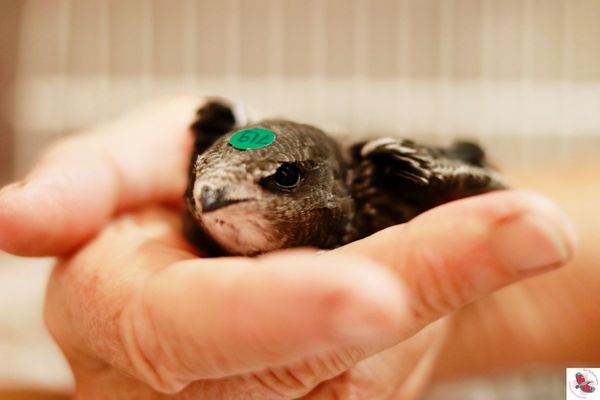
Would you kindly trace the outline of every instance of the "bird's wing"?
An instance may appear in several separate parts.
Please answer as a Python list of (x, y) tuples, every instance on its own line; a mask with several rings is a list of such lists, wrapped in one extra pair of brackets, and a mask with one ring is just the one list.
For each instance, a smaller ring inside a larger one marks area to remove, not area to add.
[(468, 142), (458, 142), (447, 148), (437, 148), (420, 145), (408, 140), (396, 138), (382, 138), (357, 144), (351, 147), (352, 162), (350, 184), (356, 204), (356, 213), (355, 230), (353, 240), (363, 237), (392, 225), (405, 222), (422, 212), (449, 201), (506, 187), (498, 173), (487, 164), (483, 150), (475, 144)]
[(218, 139), (225, 134), (229, 132), (237, 125), (236, 116), (233, 105), (221, 99), (213, 99), (209, 99), (197, 110), (196, 117), (190, 128), (194, 136), (194, 145), (193, 158), (202, 153), (207, 149)]
[(184, 210), (184, 233), (201, 251), (203, 255), (219, 255), (223, 252), (219, 245), (202, 230), (198, 225), (191, 211), (194, 209), (193, 204), (193, 191), (195, 179), (195, 166), (198, 156), (203, 153), (217, 140), (225, 134), (233, 130), (238, 124), (234, 110), (234, 106), (223, 99), (210, 98), (198, 109), (195, 119), (190, 128), (194, 138), (194, 142), (188, 172), (188, 184), (184, 196), (186, 202), (186, 206)]

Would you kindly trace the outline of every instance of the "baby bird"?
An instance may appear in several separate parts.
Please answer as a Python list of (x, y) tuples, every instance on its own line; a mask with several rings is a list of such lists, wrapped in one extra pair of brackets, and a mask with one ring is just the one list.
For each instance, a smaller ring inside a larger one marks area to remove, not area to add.
[(502, 178), (487, 164), (483, 150), (471, 142), (458, 142), (448, 148), (437, 148), (417, 144), (410, 140), (395, 138), (382, 138), (358, 143), (345, 147), (316, 127), (275, 118), (239, 127), (233, 107), (224, 100), (210, 100), (201, 107), (191, 128), (195, 138), (185, 196), (184, 230), (186, 237), (198, 248), (203, 256), (244, 255), (252, 256), (277, 249), (306, 246), (329, 249), (360, 239), (389, 226), (402, 223), (433, 207), (457, 199), (505, 188)]

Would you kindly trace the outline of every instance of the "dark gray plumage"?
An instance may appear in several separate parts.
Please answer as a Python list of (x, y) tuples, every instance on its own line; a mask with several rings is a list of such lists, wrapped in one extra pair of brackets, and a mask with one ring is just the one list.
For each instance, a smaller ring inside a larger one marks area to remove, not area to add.
[(308, 246), (329, 249), (362, 238), (389, 226), (405, 222), (428, 209), (453, 200), (505, 187), (498, 174), (487, 165), (483, 151), (476, 144), (460, 142), (447, 149), (429, 147), (398, 138), (383, 138), (356, 144), (347, 149), (315, 127), (283, 120), (266, 120), (243, 128), (258, 127), (274, 131), (276, 140), (266, 147), (250, 150), (238, 150), (229, 143), (229, 138), (239, 130), (232, 107), (222, 100), (208, 101), (198, 112), (197, 119), (192, 126), (195, 141), (185, 199), (187, 204), (184, 222), (186, 236), (207, 256), (230, 255), (254, 255), (281, 248)]

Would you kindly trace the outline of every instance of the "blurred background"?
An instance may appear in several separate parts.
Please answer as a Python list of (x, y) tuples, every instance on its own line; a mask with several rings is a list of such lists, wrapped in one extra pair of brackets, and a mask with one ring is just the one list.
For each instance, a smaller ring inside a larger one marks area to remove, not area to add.
[[(0, 5), (0, 185), (23, 175), (47, 144), (58, 137), (119, 114), (141, 102), (161, 95), (178, 93), (215, 94), (240, 100), (264, 114), (283, 116), (356, 135), (390, 134), (443, 142), (457, 136), (474, 138), (484, 145), (498, 165), (529, 167), (567, 162), (600, 153), (600, 0), (1, 0)], [(44, 331), (41, 316), (43, 289), (51, 260), (23, 260), (0, 253), (0, 388), (68, 391), (72, 383), (66, 364)], [(427, 399), (564, 399), (564, 370), (541, 369), (519, 374), (437, 387)]]

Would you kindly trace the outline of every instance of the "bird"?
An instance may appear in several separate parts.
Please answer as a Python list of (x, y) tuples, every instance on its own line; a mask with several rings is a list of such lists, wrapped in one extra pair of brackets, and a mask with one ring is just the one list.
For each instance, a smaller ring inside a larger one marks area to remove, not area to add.
[(327, 250), (361, 239), (390, 226), (404, 223), (432, 208), (451, 201), (508, 187), (502, 176), (488, 161), (482, 148), (473, 142), (459, 141), (447, 147), (438, 147), (421, 144), (409, 139), (394, 137), (380, 137), (345, 145), (315, 126), (282, 119), (267, 119), (247, 124), (230, 101), (220, 98), (211, 98), (200, 107), (190, 127), (194, 140), (184, 197), (183, 230), (185, 236), (204, 257), (233, 256), (254, 256), (280, 249), (299, 247), (312, 247)]

